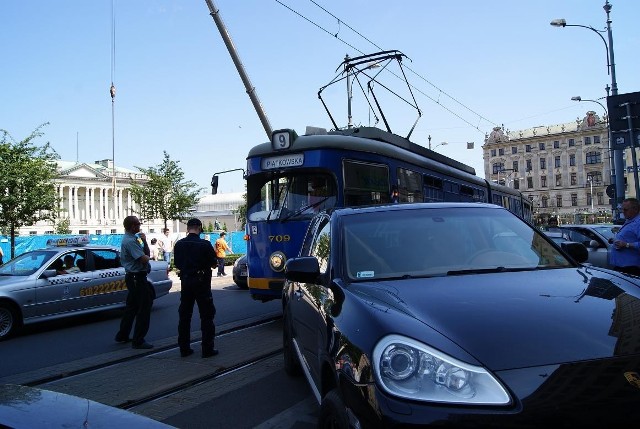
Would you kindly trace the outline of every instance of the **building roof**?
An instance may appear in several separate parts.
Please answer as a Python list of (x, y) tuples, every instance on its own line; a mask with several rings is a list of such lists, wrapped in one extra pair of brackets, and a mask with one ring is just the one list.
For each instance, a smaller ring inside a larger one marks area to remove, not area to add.
[(485, 144), (494, 144), (505, 143), (509, 141), (534, 138), (539, 138), (547, 135), (552, 136), (567, 133), (573, 133), (587, 130), (592, 127), (597, 127), (600, 132), (600, 128), (606, 125), (607, 117), (601, 118), (593, 111), (588, 111), (582, 119), (578, 118), (572, 122), (553, 125), (548, 125), (538, 126), (521, 130), (511, 131), (502, 127), (494, 127), (490, 134), (485, 137)]

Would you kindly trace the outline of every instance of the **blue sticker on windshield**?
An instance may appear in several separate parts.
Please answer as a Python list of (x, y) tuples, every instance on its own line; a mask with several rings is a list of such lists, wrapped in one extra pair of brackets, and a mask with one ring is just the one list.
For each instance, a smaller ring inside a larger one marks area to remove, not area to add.
[(359, 271), (361, 272), (357, 272), (356, 277), (359, 278), (371, 278), (375, 276), (374, 271)]

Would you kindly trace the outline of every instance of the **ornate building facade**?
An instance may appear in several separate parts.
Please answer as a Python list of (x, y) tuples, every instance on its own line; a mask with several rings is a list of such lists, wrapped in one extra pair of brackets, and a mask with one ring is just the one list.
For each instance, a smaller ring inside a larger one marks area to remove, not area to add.
[(518, 189), (533, 202), (534, 218), (537, 225), (545, 225), (550, 217), (557, 217), (560, 223), (598, 223), (611, 221), (611, 203), (605, 189), (611, 182), (612, 160), (609, 149), (607, 118), (601, 118), (593, 111), (588, 111), (584, 117), (569, 123), (512, 131), (496, 126), (485, 139), (483, 151), (485, 178)]
[[(94, 163), (83, 163), (64, 161), (57, 161), (58, 175), (55, 182), (60, 203), (58, 210), (59, 214), (57, 222), (63, 219), (69, 219), (69, 226), (72, 234), (105, 234), (124, 233), (122, 222), (126, 216), (137, 213), (137, 207), (133, 201), (130, 191), (131, 183), (145, 183), (146, 176), (136, 171), (114, 166), (111, 160), (101, 160)], [(20, 235), (28, 235), (53, 234), (55, 230), (55, 225), (53, 221), (40, 221), (34, 225), (21, 228)], [(143, 231), (151, 233), (159, 233), (164, 226), (161, 220), (150, 220), (144, 219)], [(177, 231), (176, 226), (172, 221), (168, 226), (173, 231)]]

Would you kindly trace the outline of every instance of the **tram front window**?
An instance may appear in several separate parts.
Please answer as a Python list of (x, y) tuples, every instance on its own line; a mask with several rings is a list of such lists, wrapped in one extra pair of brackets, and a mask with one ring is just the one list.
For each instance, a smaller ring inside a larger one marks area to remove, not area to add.
[(248, 211), (247, 215), (249, 221), (273, 220), (297, 220), (310, 219), (316, 212), (335, 206), (337, 194), (335, 183), (331, 175), (321, 174), (306, 174), (290, 175), (270, 179), (263, 183), (259, 191), (247, 196), (252, 200), (248, 202)]

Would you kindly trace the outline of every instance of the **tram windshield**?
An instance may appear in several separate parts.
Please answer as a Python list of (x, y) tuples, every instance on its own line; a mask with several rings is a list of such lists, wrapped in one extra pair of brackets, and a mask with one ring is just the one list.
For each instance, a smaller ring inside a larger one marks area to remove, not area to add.
[(256, 186), (248, 186), (256, 190), (252, 194), (250, 188), (248, 194), (248, 209), (247, 216), (249, 221), (269, 221), (308, 220), (319, 211), (336, 206), (337, 192), (334, 178), (330, 174), (311, 173), (288, 174), (280, 176), (261, 176), (250, 179)]

